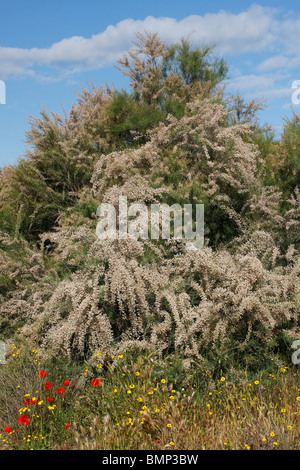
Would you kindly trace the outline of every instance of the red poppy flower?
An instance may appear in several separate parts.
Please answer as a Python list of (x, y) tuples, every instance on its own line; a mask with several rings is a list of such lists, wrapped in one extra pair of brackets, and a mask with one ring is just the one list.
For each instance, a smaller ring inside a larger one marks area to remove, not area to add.
[(34, 404), (36, 404), (37, 400), (38, 399), (33, 398), (32, 400), (31, 398), (31, 403)]
[(67, 380), (62, 383), (66, 386), (69, 386), (70, 382), (71, 381)]
[(155, 443), (158, 444), (159, 443), (159, 439), (156, 439)]
[(12, 431), (12, 429), (8, 426), (6, 426), (3, 431), (7, 433), (13, 432)]
[(92, 379), (91, 382), (93, 387), (100, 386), (101, 384), (101, 382), (99, 378), (95, 379)]
[(51, 402), (55, 400), (51, 397), (46, 397), (46, 400), (48, 400), (48, 402)]
[(66, 423), (66, 425), (62, 428), (65, 429), (69, 428), (72, 426), (68, 423)]
[(24, 401), (24, 403), (27, 407), (30, 403), (30, 399), (26, 398)]
[(44, 377), (49, 373), (47, 373), (43, 370), (41, 370), (38, 374), (39, 377)]
[(52, 388), (52, 384), (50, 382), (46, 382), (45, 387), (46, 390), (48, 390)]
[(29, 424), (29, 420), (28, 416), (24, 415), (23, 416), (22, 414), (18, 420), (19, 424), (24, 424), (22, 425), (27, 426)]
[(56, 392), (57, 394), (62, 395), (64, 394), (65, 390), (63, 387), (60, 387)]

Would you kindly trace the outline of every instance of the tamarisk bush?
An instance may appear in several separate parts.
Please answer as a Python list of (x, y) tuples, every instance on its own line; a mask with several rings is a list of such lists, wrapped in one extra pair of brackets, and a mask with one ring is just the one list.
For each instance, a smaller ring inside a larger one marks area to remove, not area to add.
[[(300, 271), (299, 242), (299, 188), (293, 187), (287, 198), (276, 185), (267, 186), (261, 176), (262, 165), (267, 165), (254, 138), (253, 126), (246, 120), (232, 118), (220, 92), (206, 93), (206, 84), (187, 80), (189, 67), (176, 77), (178, 81), (186, 80), (185, 87), (192, 86), (180, 113), (167, 113), (163, 101), (167, 88), (176, 76), (176, 67), (170, 63), (165, 47), (157, 38), (147, 35), (141, 43), (152, 53), (152, 62), (134, 62), (143, 66), (143, 81), (137, 82), (138, 69), (124, 57), (120, 63), (134, 83), (134, 95), (123, 101), (135, 113), (140, 105), (149, 116), (154, 106), (161, 121), (151, 121), (140, 139), (141, 128), (134, 130), (129, 140), (128, 128), (116, 134), (116, 123), (113, 119), (115, 92), (107, 88), (83, 90), (66, 119), (53, 115), (51, 120), (44, 110), (41, 118), (32, 120), (29, 135), (34, 150), (15, 168), (1, 170), (0, 210), (3, 217), (0, 227), (0, 283), (2, 332), (7, 335), (17, 328), (21, 337), (38, 344), (45, 355), (61, 355), (81, 361), (100, 351), (103, 358), (135, 348), (155, 350), (159, 355), (176, 351), (188, 366), (193, 360), (203, 364), (208, 359), (225, 367), (237, 360), (245, 365), (256, 367), (259, 361), (280, 363), (292, 340), (299, 337)], [(183, 240), (132, 240), (99, 240), (96, 235), (96, 208), (103, 202), (112, 204), (118, 210), (119, 196), (127, 196), (129, 203), (142, 203), (149, 207), (152, 203), (205, 204), (205, 245), (201, 250), (188, 251)], [(173, 50), (174, 57), (187, 52), (187, 44), (182, 43), (182, 50)], [(222, 63), (218, 63), (219, 73), (224, 72)], [(153, 60), (159, 56), (162, 62)], [(133, 53), (131, 59), (138, 61)]]

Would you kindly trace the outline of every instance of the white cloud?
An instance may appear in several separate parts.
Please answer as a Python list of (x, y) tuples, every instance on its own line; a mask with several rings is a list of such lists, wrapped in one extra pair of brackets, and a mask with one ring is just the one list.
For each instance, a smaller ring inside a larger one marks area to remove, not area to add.
[(257, 68), (260, 71), (267, 71), (283, 69), (288, 70), (294, 69), (300, 66), (300, 43), (299, 39), (300, 27), (300, 15), (290, 14), (288, 18), (284, 18), (280, 21), (276, 21), (274, 24), (274, 32), (275, 30), (277, 35), (276, 46), (276, 50), (281, 53), (276, 54), (263, 61)]
[(269, 76), (250, 74), (248, 75), (241, 75), (233, 79), (227, 81), (228, 85), (233, 88), (242, 92), (247, 91), (253, 92), (251, 91), (261, 92), (265, 90), (269, 89), (274, 86), (274, 79)]
[(239, 93), (243, 95), (247, 100), (254, 98), (261, 98), (269, 102), (272, 101), (284, 100), (288, 103), (291, 103), (291, 97), (293, 90), (291, 87), (291, 80), (289, 74), (273, 73), (271, 74), (248, 74), (236, 76), (235, 78), (226, 81), (227, 89), (236, 94)]
[(283, 20), (280, 26), (280, 34), (281, 40), (285, 46), (288, 54), (300, 54), (300, 43), (299, 39), (300, 27), (300, 17), (294, 16), (288, 19)]
[(276, 55), (269, 58), (262, 62), (257, 68), (260, 71), (267, 71), (283, 69), (288, 70), (296, 68), (300, 66), (300, 54), (293, 57), (289, 56), (280, 55)]
[(26, 74), (35, 67), (44, 66), (63, 68), (68, 68), (74, 71), (91, 68), (98, 68), (116, 63), (118, 58), (130, 49), (134, 33), (146, 30), (150, 32), (157, 32), (162, 39), (168, 42), (174, 42), (190, 35), (190, 40), (195, 44), (216, 44), (218, 51), (223, 54), (239, 54), (247, 52), (259, 51), (272, 47), (276, 41), (275, 26), (276, 22), (274, 18), (276, 10), (253, 4), (247, 11), (235, 15), (222, 10), (217, 13), (208, 13), (203, 16), (197, 15), (191, 15), (181, 20), (165, 17), (156, 17), (149, 16), (142, 20), (125, 19), (117, 24), (108, 26), (106, 30), (89, 38), (78, 36), (67, 38), (53, 44), (48, 48), (37, 48), (28, 49), (0, 47), (0, 75), (9, 75)]
[[(216, 13), (208, 13), (202, 16), (198, 15), (192, 15), (179, 20), (169, 17), (157, 17), (149, 16), (142, 20), (125, 19), (115, 25), (110, 25), (103, 31), (88, 38), (77, 36), (66, 38), (53, 44), (47, 48), (36, 47), (31, 49), (4, 47), (0, 47), (0, 77), (4, 79), (11, 75), (26, 76), (33, 76), (39, 80), (49, 81), (64, 78), (82, 70), (97, 69), (115, 64), (119, 58), (131, 48), (135, 33), (144, 31), (155, 32), (167, 43), (179, 41), (183, 37), (189, 37), (194, 45), (211, 44), (216, 44), (216, 51), (223, 55), (239, 55), (252, 53), (254, 57), (260, 52), (274, 54), (262, 62), (255, 70), (262, 75), (249, 75), (242, 78), (235, 78), (235, 84), (242, 90), (256, 89), (261, 90), (276, 89), (274, 82), (266, 73), (277, 70), (287, 70), (298, 67), (300, 63), (300, 43), (298, 39), (300, 28), (300, 18), (292, 15), (278, 18), (279, 10), (254, 4), (246, 10), (236, 15), (222, 10)], [(53, 69), (58, 73), (53, 75)]]

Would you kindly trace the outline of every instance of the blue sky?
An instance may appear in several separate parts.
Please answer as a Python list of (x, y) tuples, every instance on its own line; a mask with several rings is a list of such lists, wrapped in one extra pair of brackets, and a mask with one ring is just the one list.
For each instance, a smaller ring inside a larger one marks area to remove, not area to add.
[[(6, 104), (0, 104), (0, 166), (17, 163), (17, 158), (25, 154), (25, 131), (28, 127), (28, 116), (38, 116), (42, 105), (49, 111), (62, 113), (62, 105), (67, 112), (75, 99), (74, 92), (80, 91), (80, 86), (92, 82), (99, 86), (105, 83), (121, 88), (128, 88), (128, 81), (115, 67), (117, 59), (131, 48), (135, 33), (144, 30), (157, 33), (167, 43), (175, 42), (188, 35), (191, 42), (196, 45), (215, 43), (215, 52), (226, 59), (230, 68), (227, 86), (229, 91), (241, 94), (248, 100), (254, 97), (266, 99), (266, 109), (259, 114), (262, 122), (272, 124), (279, 133), (284, 116), (292, 116), (292, 82), (300, 79), (300, 6), (296, 0), (278, 1), (211, 1), (171, 0), (143, 2), (135, 0), (131, 1), (71, 0), (42, 2), (38, 1), (10, 1), (0, 5), (1, 26), (0, 31), (0, 79), (6, 84)], [(294, 105), (294, 110), (300, 113), (300, 105)]]

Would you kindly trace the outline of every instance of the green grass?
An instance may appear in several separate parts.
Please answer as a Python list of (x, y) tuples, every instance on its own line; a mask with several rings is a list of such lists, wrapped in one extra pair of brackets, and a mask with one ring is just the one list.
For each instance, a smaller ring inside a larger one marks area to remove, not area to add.
[[(13, 347), (10, 352), (7, 363), (0, 367), (0, 405), (1, 449), (40, 450), (46, 449), (147, 450), (172, 449), (176, 450), (223, 449), (299, 449), (300, 423), (300, 375), (297, 367), (284, 367), (273, 373), (262, 372), (250, 378), (242, 371), (233, 378), (220, 375), (214, 378), (209, 371), (185, 371), (178, 357), (171, 356), (163, 361), (150, 353), (128, 353), (103, 361), (100, 354), (84, 364), (76, 364), (61, 360), (43, 362), (39, 357), (39, 351)], [(24, 414), (30, 421), (25, 425), (17, 422)], [(99, 377), (101, 385), (93, 387), (91, 380)], [(62, 395), (56, 394), (60, 387), (66, 389)], [(53, 385), (49, 390), (44, 389), (47, 381)], [(38, 376), (42, 369), (48, 374), (44, 377)], [(46, 397), (52, 397), (53, 401), (49, 402)], [(30, 401), (29, 405), (24, 404), (26, 399)], [(70, 383), (65, 385), (67, 379)]]

